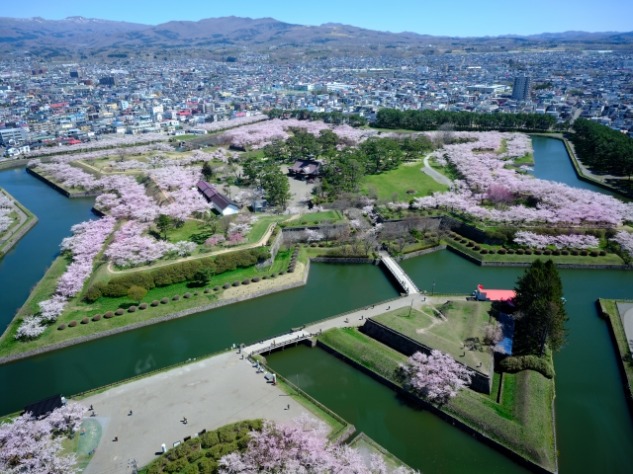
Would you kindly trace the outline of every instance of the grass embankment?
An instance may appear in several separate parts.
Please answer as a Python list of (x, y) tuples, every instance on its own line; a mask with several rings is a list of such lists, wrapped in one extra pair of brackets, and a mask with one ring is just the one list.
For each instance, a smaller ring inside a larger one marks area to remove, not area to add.
[[(450, 237), (445, 237), (446, 244), (454, 250), (471, 258), (477, 261), (488, 264), (504, 264), (511, 263), (528, 265), (536, 259), (551, 259), (557, 264), (584, 266), (591, 266), (595, 265), (604, 266), (619, 266), (624, 265), (623, 260), (616, 254), (608, 253), (604, 256), (560, 255), (546, 255), (542, 253), (539, 255), (533, 253), (529, 255), (525, 254), (499, 254), (495, 252), (502, 247), (483, 244), (477, 244), (481, 250), (475, 250), (474, 248), (469, 246)], [(481, 249), (487, 252), (482, 254)]]
[(361, 185), (361, 191), (366, 195), (375, 194), (380, 201), (408, 201), (414, 198), (430, 195), (437, 191), (444, 191), (448, 189), (446, 186), (438, 183), (431, 177), (421, 171), (424, 166), (422, 160), (403, 164), (396, 169), (384, 172), (380, 174), (365, 176)]
[[(617, 305), (618, 301), (614, 300), (599, 299), (598, 302), (602, 317), (604, 317), (610, 325), (616, 344), (615, 348), (619, 356), (620, 363), (626, 377), (625, 386), (629, 403), (633, 403), (633, 358), (626, 335), (621, 317)], [(633, 303), (633, 301), (627, 301), (627, 303)]]
[[(37, 339), (28, 341), (19, 341), (14, 338), (22, 317), (39, 312), (38, 303), (51, 297), (55, 292), (59, 277), (65, 272), (68, 262), (66, 258), (61, 256), (57, 258), (31, 293), (29, 297), (0, 339), (0, 357), (43, 348), (50, 345), (119, 328), (133, 324), (167, 316), (181, 311), (204, 306), (222, 299), (224, 291), (222, 287), (226, 283), (231, 284), (255, 277), (263, 278), (284, 271), (288, 268), (292, 254), (292, 250), (281, 250), (272, 266), (260, 269), (256, 267), (240, 268), (213, 276), (204, 288), (189, 288), (186, 282), (151, 289), (141, 301), (134, 301), (128, 296), (116, 298), (101, 297), (93, 303), (88, 303), (82, 300), (81, 295), (70, 300), (63, 314)], [(96, 314), (103, 315), (108, 311), (114, 312), (120, 308), (125, 310), (133, 305), (137, 306), (143, 302), (149, 306), (144, 310), (139, 309), (132, 313), (125, 311), (123, 315), (115, 316), (109, 319), (102, 318), (98, 321), (90, 321), (86, 324), (80, 324), (84, 317), (92, 318)], [(155, 300), (159, 300), (167, 298), (170, 302), (153, 307), (149, 304)], [(62, 324), (68, 325), (72, 321), (76, 321), (78, 325), (62, 330), (56, 329)], [(189, 293), (190, 298), (184, 298), (185, 293)], [(250, 283), (254, 288), (256, 283)], [(179, 296), (176, 301), (173, 296)]]
[(460, 362), (483, 373), (489, 373), (493, 364), (492, 355), (488, 347), (483, 344), (486, 325), (493, 321), (490, 315), (491, 303), (471, 301), (451, 301), (442, 305), (434, 306), (423, 306), (421, 310), (410, 308), (403, 308), (372, 318), (376, 321), (404, 335), (429, 347), (441, 350)]
[[(553, 416), (554, 382), (533, 371), (524, 371), (516, 374), (504, 374), (502, 382), (502, 396), (500, 402), (496, 400), (497, 392), (493, 391), (493, 395), (486, 395), (467, 389), (463, 390), (452, 400), (438, 409), (479, 433), (533, 463), (554, 473), (557, 466), (555, 447), (554, 421)], [(396, 375), (399, 364), (406, 359), (404, 355), (360, 333), (356, 329), (333, 329), (319, 336), (320, 341), (355, 362), (384, 377), (400, 388), (401, 384)], [(498, 388), (500, 382), (494, 382)]]

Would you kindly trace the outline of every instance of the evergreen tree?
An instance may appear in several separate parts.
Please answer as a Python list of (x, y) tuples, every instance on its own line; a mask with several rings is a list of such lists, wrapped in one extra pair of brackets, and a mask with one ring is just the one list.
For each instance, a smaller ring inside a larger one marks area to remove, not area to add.
[(565, 323), (567, 316), (563, 304), (562, 284), (556, 267), (552, 260), (544, 262), (537, 258), (517, 282), (515, 303), (517, 310), (515, 330), (515, 354), (532, 354), (543, 355), (546, 344), (554, 351), (559, 349), (565, 343)]

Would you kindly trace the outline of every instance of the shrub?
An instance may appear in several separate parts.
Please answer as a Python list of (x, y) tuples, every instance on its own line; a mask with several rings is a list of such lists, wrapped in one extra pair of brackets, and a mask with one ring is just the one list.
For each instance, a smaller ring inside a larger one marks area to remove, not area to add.
[(283, 275), (287, 272), (284, 271), (281, 271), (280, 270), (279, 275)]
[(183, 295), (183, 298), (187, 299), (191, 298), (192, 294), (191, 296), (191, 293), (187, 292)]
[(76, 327), (77, 325), (77, 321), (73, 320), (68, 323), (68, 327)]
[(586, 250), (581, 250), (580, 253), (581, 256), (588, 256), (588, 251)]
[(173, 302), (174, 301), (178, 301), (180, 298), (180, 296), (179, 295), (175, 295), (171, 298)]
[(148, 306), (148, 304), (144, 302), (142, 303), (138, 306), (139, 310), (145, 310)]
[(533, 355), (526, 355), (524, 356), (513, 356), (503, 359), (500, 364), (501, 370), (506, 372), (513, 373), (519, 372), (525, 370), (533, 370), (538, 372), (550, 379), (554, 377), (554, 371), (553, 367), (546, 359)]
[(543, 251), (539, 249), (535, 249), (533, 253), (536, 255), (542, 255)]
[(516, 254), (521, 255), (525, 254), (524, 253), (524, 250), (522, 249), (517, 249), (516, 252)]
[(262, 278), (262, 280), (265, 280), (269, 277), (267, 275), (263, 275)]
[(561, 250), (561, 255), (569, 255), (569, 251), (567, 250)]
[(546, 250), (543, 250), (543, 255), (551, 255), (552, 253), (552, 251), (548, 249), (544, 249)]
[(243, 284), (241, 285), (246, 285), (250, 284), (250, 279), (244, 279), (241, 283)]
[(165, 304), (169, 303), (169, 299), (167, 297), (163, 297), (160, 301), (161, 304)]
[(89, 303), (93, 303), (97, 300), (102, 296), (102, 292), (100, 287), (98, 285), (94, 285), (87, 289), (85, 293), (83, 298), (85, 302)]
[(255, 283), (260, 281), (260, 277), (253, 277), (252, 279), (251, 277), (251, 282), (254, 282)]
[(211, 291), (210, 290), (209, 288), (205, 288), (203, 291), (203, 293), (207, 294)]
[(508, 252), (505, 251), (507, 250), (502, 248), (497, 250), (497, 254), (504, 255)]
[(606, 256), (607, 254), (607, 252), (603, 250), (602, 249), (599, 253), (600, 256)]
[(226, 289), (230, 288), (231, 284), (227, 282), (227, 284), (226, 282), (223, 286), (224, 289)]
[(293, 273), (294, 271), (294, 267), (290, 267), (287, 271), (287, 273)]
[(466, 244), (467, 247), (473, 247), (474, 245), (475, 244), (471, 241), (468, 241)]
[(120, 308), (116, 310), (115, 313), (116, 316), (119, 316), (124, 314), (124, 310), (121, 308)]
[(153, 307), (155, 307), (159, 305), (160, 304), (159, 300), (154, 300), (149, 304)]
[(579, 251), (575, 249), (572, 249), (571, 252), (570, 252), (572, 256), (577, 256), (579, 255)]
[(236, 287), (240, 285), (240, 282), (238, 281), (234, 281), (232, 284), (233, 287)]
[(513, 249), (508, 249), (507, 252), (507, 254), (514, 254), (515, 252), (515, 250)]
[(553, 250), (552, 253), (554, 256), (559, 256), (561, 255), (561, 251), (557, 249), (555, 250)]
[(219, 292), (220, 288), (219, 286), (215, 286), (213, 289), (213, 291), (217, 292), (218, 290)]
[(130, 313), (132, 313), (137, 311), (137, 307), (133, 305), (129, 307), (127, 311)]
[(61, 331), (62, 330), (66, 329), (67, 325), (66, 327), (66, 324), (60, 324), (57, 329)]
[(92, 318), (91, 318), (93, 322), (95, 322), (101, 320), (102, 316), (99, 314), (94, 315)]
[(482, 249), (480, 253), (483, 254), (488, 254), (488, 250), (486, 249)]
[(81, 320), (81, 324), (88, 324), (90, 320), (88, 317), (85, 317)]
[(111, 311), (107, 311), (104, 315), (104, 318), (109, 319), (113, 317), (114, 315), (115, 314)]
[(199, 295), (199, 291), (198, 293), (197, 291), (193, 293), (193, 295), (194, 297)]
[(593, 257), (597, 257), (599, 256), (599, 252), (595, 250), (594, 250), (590, 252), (590, 255)]

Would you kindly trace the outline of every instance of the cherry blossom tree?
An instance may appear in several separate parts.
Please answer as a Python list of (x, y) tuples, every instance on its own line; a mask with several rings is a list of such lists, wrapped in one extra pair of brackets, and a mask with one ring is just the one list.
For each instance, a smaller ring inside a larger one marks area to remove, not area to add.
[(539, 234), (528, 231), (519, 231), (515, 233), (514, 242), (520, 245), (541, 249), (549, 246), (553, 246), (558, 249), (566, 248), (577, 249), (584, 249), (597, 248), (601, 242), (597, 237), (590, 235), (571, 234), (549, 235)]
[(633, 259), (633, 233), (624, 231), (619, 231), (611, 240), (615, 242)]
[[(248, 446), (244, 451), (231, 453), (221, 458), (219, 472), (223, 474), (234, 474), (248, 472), (272, 472), (282, 474), (324, 474), (328, 473), (371, 474), (380, 474), (388, 472), (384, 460), (378, 456), (372, 456), (368, 463), (354, 448), (329, 443), (327, 439), (327, 430), (324, 424), (302, 416), (288, 424), (276, 424), (270, 421), (265, 422), (261, 432), (257, 431), (251, 432)], [(392, 472), (400, 474), (414, 473), (410, 469), (402, 467)]]
[(470, 384), (472, 372), (463, 365), (454, 360), (451, 356), (434, 349), (429, 356), (418, 351), (410, 357), (405, 365), (401, 367), (405, 376), (405, 385), (413, 392), (432, 402), (445, 403), (450, 399), (456, 396), (459, 391)]
[(85, 407), (73, 402), (67, 404), (55, 410), (42, 420), (34, 419), (29, 412), (10, 421), (0, 424), (0, 472), (8, 474), (72, 474), (78, 472), (74, 455), (61, 455), (61, 441), (63, 436), (70, 434), (76, 430), (86, 411)]

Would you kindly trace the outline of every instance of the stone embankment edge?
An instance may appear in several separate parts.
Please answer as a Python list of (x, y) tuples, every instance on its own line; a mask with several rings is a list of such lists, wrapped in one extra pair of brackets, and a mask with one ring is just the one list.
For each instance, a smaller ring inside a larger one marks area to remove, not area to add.
[[(626, 355), (626, 348), (620, 346), (615, 330), (614, 324), (621, 324), (621, 318), (619, 314), (616, 316), (619, 321), (614, 322), (611, 317), (609, 312), (603, 305), (603, 299), (599, 298), (596, 302), (596, 306), (598, 311), (599, 316), (605, 320), (607, 324), (614, 349), (616, 353), (618, 361), (618, 367), (621, 375), (623, 388), (628, 406), (632, 417), (633, 415), (633, 392), (631, 387), (633, 387), (633, 380), (629, 380), (628, 375), (624, 367)], [(628, 300), (612, 300), (616, 302)], [(616, 311), (619, 311), (616, 304)], [(623, 327), (621, 332), (624, 332)]]
[(95, 197), (99, 195), (101, 191), (72, 192), (69, 191), (45, 177), (36, 171), (32, 169), (27, 167), (26, 172), (41, 181), (48, 185), (54, 189), (68, 198), (76, 198)]
[(461, 420), (416, 396), (415, 396), (396, 383), (380, 374), (375, 372), (356, 361), (341, 353), (334, 348), (317, 339), (317, 346), (354, 367), (362, 372), (395, 391), (401, 396), (421, 406), (437, 416), (471, 435), (476, 439), (493, 448), (512, 459), (516, 462), (528, 468), (533, 472), (541, 474), (554, 474), (558, 473), (558, 466), (552, 471), (529, 460), (519, 454), (510, 448), (491, 438), (477, 429), (467, 424)]
[(0, 258), (8, 253), (19, 240), (26, 235), (27, 232), (35, 226), (38, 221), (38, 218), (4, 189), (3, 188), (3, 193), (11, 198), (16, 206), (26, 215), (26, 221), (6, 240), (4, 244), (0, 245)]
[(246, 296), (230, 298), (219, 300), (212, 303), (187, 309), (167, 315), (132, 324), (77, 338), (64, 341), (26, 352), (0, 357), (0, 365), (13, 362), (35, 356), (106, 337), (148, 326), (165, 322), (198, 313), (263, 296), (303, 286), (307, 283), (310, 267), (308, 262), (301, 280), (287, 284), (252, 293)]

